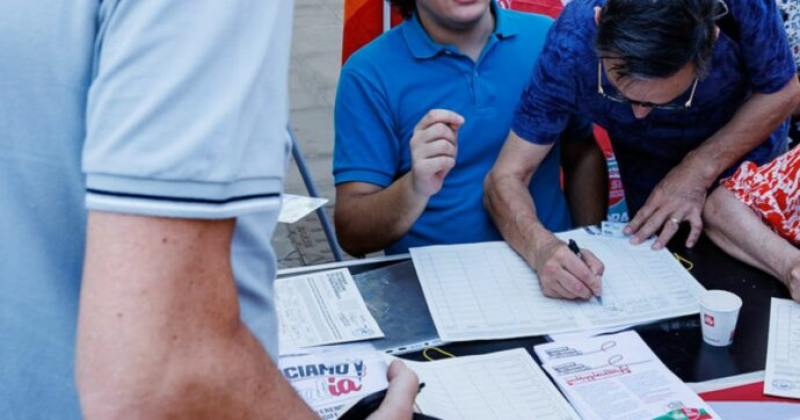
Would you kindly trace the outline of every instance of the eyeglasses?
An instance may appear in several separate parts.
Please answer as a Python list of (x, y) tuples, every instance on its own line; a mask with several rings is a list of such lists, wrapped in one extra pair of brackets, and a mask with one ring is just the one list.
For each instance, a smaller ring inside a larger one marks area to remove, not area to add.
[(626, 97), (619, 93), (605, 93), (602, 84), (603, 64), (602, 57), (598, 59), (598, 93), (605, 98), (615, 102), (628, 104), (644, 108), (667, 110), (686, 110), (690, 108), (692, 104), (699, 78), (695, 78), (692, 86), (690, 95), (688, 99), (685, 103), (675, 103), (659, 104), (634, 100)]

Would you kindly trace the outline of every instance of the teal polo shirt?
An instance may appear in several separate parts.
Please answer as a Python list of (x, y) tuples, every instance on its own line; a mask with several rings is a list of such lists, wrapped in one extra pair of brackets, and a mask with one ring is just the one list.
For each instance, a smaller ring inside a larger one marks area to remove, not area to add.
[[(404, 236), (385, 250), (387, 254), (404, 253), (411, 247), (430, 245), (500, 240), (501, 236), (483, 205), (483, 181), (493, 165), (508, 135), (516, 105), (544, 43), (552, 20), (546, 17), (505, 10), (492, 5), (496, 20), (495, 28), (477, 61), (459, 52), (454, 46), (438, 44), (429, 37), (416, 15), (361, 49), (348, 60), (341, 72), (335, 107), (335, 144), (333, 168), (335, 183), (364, 182), (387, 187), (411, 169), (410, 142), (415, 126), (429, 110), (437, 108), (449, 109), (463, 115), (466, 121), (459, 131), (459, 148), (455, 166), (447, 176), (440, 192), (431, 197), (423, 213)], [(559, 182), (560, 150), (557, 144), (536, 171), (530, 186), (540, 220), (551, 231), (562, 231), (571, 227), (571, 220)], [(591, 125), (581, 121), (571, 124), (570, 138), (590, 139)]]

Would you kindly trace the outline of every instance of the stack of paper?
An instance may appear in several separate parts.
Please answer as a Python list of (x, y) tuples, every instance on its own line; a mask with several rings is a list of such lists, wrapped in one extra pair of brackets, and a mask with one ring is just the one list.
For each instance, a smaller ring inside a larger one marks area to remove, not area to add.
[(675, 317), (698, 313), (700, 296), (705, 289), (666, 250), (652, 251), (648, 243), (637, 246), (631, 245), (627, 239), (593, 235), (581, 229), (556, 235), (563, 240), (575, 239), (581, 247), (591, 250), (605, 265), (603, 280), (603, 305), (595, 300), (582, 302), (548, 298), (543, 293), (536, 275), (524, 260), (504, 242), (494, 242), (414, 248), (410, 250), (425, 297), (440, 336), (444, 342), (505, 338), (570, 332), (645, 323)]
[(791, 300), (772, 298), (771, 307), (767, 358), (765, 375), (764, 394), (790, 398), (800, 398), (800, 304)]
[(596, 419), (611, 420), (632, 420), (641, 419), (670, 420), (691, 419), (695, 420), (718, 419), (718, 415), (696, 394), (664, 365), (634, 331), (579, 340), (544, 344), (535, 347), (535, 352), (543, 363), (543, 367), (554, 380), (584, 420)]
[(360, 347), (353, 349), (343, 346), (324, 351), (317, 351), (307, 355), (280, 357), (279, 367), (284, 376), (308, 405), (324, 420), (331, 420), (337, 418), (348, 407), (370, 394), (387, 388), (388, 384), (386, 377), (388, 366), (382, 354), (370, 349)]
[(447, 420), (472, 419), (486, 419), (509, 420), (514, 419), (567, 420), (580, 418), (524, 349), (516, 349), (478, 356), (468, 356), (431, 362), (405, 362), (426, 385), (416, 399), (419, 410), (424, 414)]
[(361, 294), (347, 269), (334, 270), (275, 280), (276, 308), (278, 312), (280, 355), (289, 354), (300, 348), (378, 338), (385, 336), (368, 310)]

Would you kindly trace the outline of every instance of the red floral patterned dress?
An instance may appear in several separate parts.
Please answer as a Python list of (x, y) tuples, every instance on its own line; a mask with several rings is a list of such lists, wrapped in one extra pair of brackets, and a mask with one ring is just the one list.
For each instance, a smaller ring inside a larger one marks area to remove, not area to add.
[(722, 186), (733, 192), (738, 199), (751, 208), (780, 235), (797, 245), (800, 245), (800, 146), (779, 157), (764, 166), (758, 167), (753, 162), (746, 162), (742, 164), (736, 173), (722, 182)]

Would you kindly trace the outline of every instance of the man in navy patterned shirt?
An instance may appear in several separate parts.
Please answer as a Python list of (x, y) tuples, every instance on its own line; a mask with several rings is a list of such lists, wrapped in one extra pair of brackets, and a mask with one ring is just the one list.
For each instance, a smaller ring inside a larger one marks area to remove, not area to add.
[(800, 99), (800, 86), (778, 9), (773, 1), (732, 0), (575, 0), (567, 6), (553, 27), (517, 109), (509, 138), (486, 182), (486, 204), (504, 237), (537, 271), (544, 289), (561, 298), (585, 298), (600, 294), (599, 275), (603, 266), (589, 253), (585, 253), (592, 271), (537, 221), (536, 204), (524, 189), (524, 180), (534, 173), (543, 157), (551, 149), (571, 116), (584, 116), (608, 130), (618, 161), (631, 213), (635, 215), (626, 231), (636, 244), (661, 231), (652, 247), (662, 249), (684, 221), (692, 225), (686, 246), (693, 246), (702, 231), (702, 211), (708, 189), (743, 158), (762, 164), (786, 151), (787, 118)]

